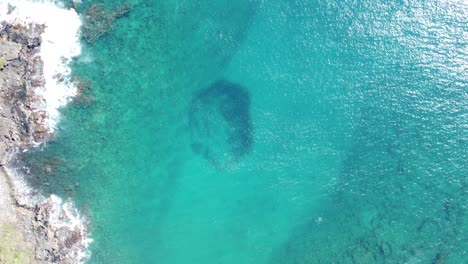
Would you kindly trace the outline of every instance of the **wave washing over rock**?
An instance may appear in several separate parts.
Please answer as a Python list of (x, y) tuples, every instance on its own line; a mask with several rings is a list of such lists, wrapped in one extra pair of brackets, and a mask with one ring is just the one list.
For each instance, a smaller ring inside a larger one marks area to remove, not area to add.
[[(8, 176), (8, 181), (12, 188), (11, 192), (16, 204), (16, 211), (24, 214), (16, 219), (27, 219), (17, 226), (23, 226), (22, 234), (32, 243), (34, 263), (83, 263), (89, 256), (87, 249), (91, 241), (87, 226), (89, 221), (79, 213), (71, 199), (65, 201), (54, 195), (45, 198), (36, 190), (30, 187), (15, 169), (5, 167), (19, 149), (23, 151), (48, 139), (56, 129), (59, 121), (59, 108), (64, 106), (75, 95), (77, 90), (69, 77), (71, 70), (68, 63), (81, 52), (79, 31), (81, 26), (81, 19), (74, 10), (62, 8), (52, 1), (38, 2), (19, 0), (0, 2), (0, 82), (1, 86), (0, 101), (1, 118), (0, 131), (0, 167)], [(32, 263), (23, 259), (24, 263)]]
[(37, 190), (31, 188), (22, 180), (21, 175), (17, 174), (16, 170), (10, 169), (6, 169), (10, 177), (10, 181), (14, 187), (14, 193), (15, 201), (18, 207), (30, 211), (32, 216), (32, 229), (37, 243), (34, 247), (35, 254), (35, 258), (38, 263), (83, 263), (91, 256), (87, 249), (92, 241), (88, 230), (89, 220), (81, 215), (74, 205), (71, 199), (64, 200), (55, 195), (44, 197), (37, 192)]
[(20, 0), (4, 2), (0, 7), (0, 21), (5, 21), (12, 24), (17, 24), (29, 27), (35, 27), (38, 25), (44, 25), (45, 29), (40, 36), (42, 40), (40, 49), (35, 56), (40, 59), (43, 63), (42, 71), (43, 83), (42, 89), (35, 90), (43, 99), (38, 108), (42, 108), (47, 111), (48, 117), (46, 123), (51, 131), (55, 129), (58, 121), (59, 115), (58, 109), (66, 104), (70, 98), (76, 95), (76, 89), (71, 83), (68, 77), (71, 71), (69, 64), (72, 58), (80, 55), (81, 50), (79, 32), (81, 25), (81, 21), (78, 15), (74, 10), (61, 8), (51, 1), (45, 2), (36, 2)]

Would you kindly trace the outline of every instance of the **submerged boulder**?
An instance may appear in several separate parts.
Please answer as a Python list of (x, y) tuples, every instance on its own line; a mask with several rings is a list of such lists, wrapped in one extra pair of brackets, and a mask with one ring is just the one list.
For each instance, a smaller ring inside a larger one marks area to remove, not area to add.
[(224, 80), (220, 80), (195, 94), (193, 98), (189, 112), (189, 123), (191, 138), (191, 145), (194, 152), (201, 155), (216, 167), (225, 167), (236, 162), (251, 151), (253, 143), (253, 131), (250, 113), (250, 97), (248, 91), (240, 85)]

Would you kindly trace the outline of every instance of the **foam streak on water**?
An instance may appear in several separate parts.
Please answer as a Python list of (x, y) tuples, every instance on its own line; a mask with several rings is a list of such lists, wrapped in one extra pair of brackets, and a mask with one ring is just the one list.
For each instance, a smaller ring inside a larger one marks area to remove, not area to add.
[(33, 24), (44, 24), (46, 27), (44, 33), (41, 35), (42, 41), (39, 55), (44, 63), (43, 69), (43, 73), (45, 80), (45, 86), (40, 92), (40, 96), (45, 100), (45, 109), (48, 114), (47, 124), (52, 131), (56, 128), (59, 117), (59, 113), (58, 109), (66, 104), (70, 98), (76, 94), (76, 88), (71, 84), (67, 78), (71, 71), (69, 64), (72, 58), (80, 55), (81, 49), (79, 38), (79, 30), (81, 26), (81, 20), (77, 13), (71, 9), (65, 9), (61, 7), (53, 1), (46, 1), (11, 0), (0, 3), (0, 21), (4, 21), (26, 25)]

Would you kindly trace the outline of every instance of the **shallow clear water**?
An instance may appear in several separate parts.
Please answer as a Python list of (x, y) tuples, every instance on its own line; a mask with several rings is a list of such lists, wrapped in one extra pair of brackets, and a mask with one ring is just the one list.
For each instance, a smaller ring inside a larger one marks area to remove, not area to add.
[[(92, 45), (83, 42), (84, 51), (74, 64), (74, 75), (90, 80), (92, 102), (75, 101), (64, 110), (56, 140), (21, 157), (37, 173), (31, 182), (43, 190), (74, 198), (82, 210), (91, 217), (93, 238), (91, 263), (263, 263), (274, 264), (303, 263), (468, 263), (468, 176), (467, 160), (468, 118), (467, 113), (468, 5), (462, 1), (360, 1), (204, 1), (136, 1), (131, 13), (115, 22), (115, 28)], [(224, 80), (236, 86), (213, 85), (217, 80)], [(79, 8), (83, 11), (95, 1), (83, 1)], [(106, 1), (109, 9), (124, 1)], [(53, 173), (42, 173), (45, 165), (53, 167)]]

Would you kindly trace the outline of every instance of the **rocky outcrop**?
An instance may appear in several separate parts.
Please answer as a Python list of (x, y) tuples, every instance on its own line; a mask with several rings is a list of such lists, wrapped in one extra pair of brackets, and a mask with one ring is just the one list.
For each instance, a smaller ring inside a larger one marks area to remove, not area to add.
[(42, 25), (13, 25), (3, 22), (0, 25), (0, 188), (0, 210), (3, 215), (0, 219), (0, 236), (5, 237), (17, 237), (17, 239), (4, 239), (0, 246), (0, 263), (77, 263), (78, 254), (84, 250), (83, 240), (85, 236), (82, 226), (67, 225), (67, 221), (76, 219), (75, 211), (63, 206), (58, 197), (50, 197), (38, 203), (29, 204), (20, 201), (21, 197), (14, 190), (12, 176), (8, 175), (6, 167), (15, 151), (29, 148), (39, 142), (49, 139), (52, 135), (45, 122), (47, 114), (44, 110), (44, 103), (37, 90), (42, 89), (45, 83), (42, 73), (42, 61), (39, 54), (41, 40), (40, 36), (44, 29)]
[(20, 26), (15, 26), (5, 23), (0, 23), (0, 60), (3, 62), (0, 71), (0, 165), (5, 165), (9, 153), (16, 147), (29, 147), (33, 142), (46, 138), (48, 129), (44, 126), (45, 112), (40, 110), (42, 102), (34, 90), (43, 85), (39, 77), (41, 68), (37, 65), (41, 63), (40, 58), (37, 54), (40, 43), (40, 35), (44, 27), (32, 25), (28, 27)]

